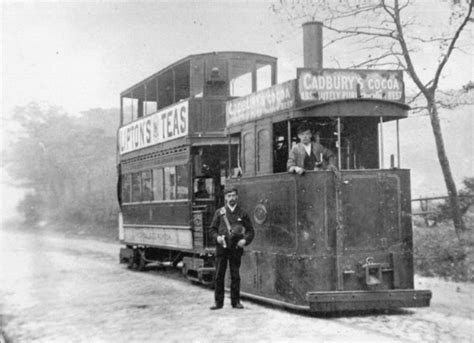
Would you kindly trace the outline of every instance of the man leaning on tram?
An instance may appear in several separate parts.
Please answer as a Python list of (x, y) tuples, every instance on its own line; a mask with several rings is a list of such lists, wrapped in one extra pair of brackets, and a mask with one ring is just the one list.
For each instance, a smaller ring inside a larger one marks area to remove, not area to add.
[(303, 175), (306, 170), (323, 170), (336, 171), (337, 169), (335, 162), (336, 158), (333, 152), (318, 142), (312, 141), (312, 133), (311, 128), (307, 123), (303, 123), (298, 127), (297, 132), (300, 142), (294, 145), (290, 151), (287, 163), (287, 168), (288, 172)]

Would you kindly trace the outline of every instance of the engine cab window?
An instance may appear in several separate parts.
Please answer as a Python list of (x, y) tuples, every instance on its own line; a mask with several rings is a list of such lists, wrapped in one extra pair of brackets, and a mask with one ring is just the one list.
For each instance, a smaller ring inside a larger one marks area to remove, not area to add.
[[(305, 121), (312, 129), (312, 141), (317, 142), (321, 144), (332, 151), (337, 156), (340, 152), (341, 169), (345, 170), (350, 169), (377, 169), (379, 161), (378, 136), (378, 118), (369, 117), (345, 118), (341, 118), (341, 136), (338, 140), (337, 118), (331, 117), (320, 117), (316, 118), (309, 118), (280, 122), (273, 124), (273, 173), (287, 172), (286, 165), (291, 148), (299, 142), (297, 131), (298, 126)], [(288, 123), (291, 126), (288, 132)], [(287, 136), (289, 131), (290, 137)]]
[(286, 167), (289, 154), (289, 148), (288, 129), (288, 125), (286, 121), (282, 122), (278, 122), (273, 125), (273, 172), (276, 173), (287, 172), (287, 167)]

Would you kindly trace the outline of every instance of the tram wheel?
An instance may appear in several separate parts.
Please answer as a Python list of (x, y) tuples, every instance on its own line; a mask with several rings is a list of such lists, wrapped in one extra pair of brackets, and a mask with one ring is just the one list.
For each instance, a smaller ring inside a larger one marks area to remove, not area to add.
[(132, 257), (128, 259), (127, 267), (132, 270), (137, 270), (138, 268), (138, 263), (139, 255), (137, 250), (135, 248), (133, 251)]
[(134, 268), (134, 258), (132, 257), (133, 258), (129, 258), (127, 262), (127, 266), (129, 270), (130, 269), (133, 270)]
[(144, 271), (146, 267), (146, 263), (145, 254), (144, 250), (141, 250), (137, 252), (137, 265), (136, 269), (139, 271)]

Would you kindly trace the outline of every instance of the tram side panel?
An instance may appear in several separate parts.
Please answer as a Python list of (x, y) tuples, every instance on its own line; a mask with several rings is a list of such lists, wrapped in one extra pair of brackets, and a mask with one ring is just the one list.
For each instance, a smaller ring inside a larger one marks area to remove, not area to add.
[[(245, 178), (227, 181), (238, 187), (244, 209), (250, 214), (255, 227), (256, 235), (253, 243), (247, 248), (242, 261), (242, 292), (306, 307), (310, 301), (312, 310), (320, 311), (344, 309), (428, 306), (430, 293), (413, 291), (413, 270), (409, 170), (365, 170), (363, 171), (342, 171), (340, 180), (331, 172), (307, 172), (304, 176), (281, 174)], [(334, 305), (330, 297), (337, 294), (346, 297)], [(336, 221), (339, 213), (341, 222)]]
[(190, 224), (189, 217), (190, 207), (189, 202), (178, 202), (174, 203), (132, 204), (126, 204), (122, 206), (124, 240), (124, 244), (131, 245), (137, 245), (163, 247), (188, 250), (193, 248), (193, 233)]
[(332, 173), (319, 172), (321, 173), (308, 173), (304, 178), (286, 173), (232, 180), (238, 188), (242, 205), (251, 217), (255, 227), (256, 236), (252, 244), (247, 248), (242, 261), (242, 291), (263, 297), (299, 305), (307, 305), (305, 297), (308, 290), (326, 291), (335, 289), (334, 265), (335, 261), (333, 245), (335, 237), (334, 184)]
[(343, 231), (343, 256), (340, 263), (340, 270), (344, 290), (401, 289), (413, 289), (413, 266), (412, 233), (411, 220), (409, 170), (388, 170), (386, 171), (360, 171), (342, 172), (341, 186)]

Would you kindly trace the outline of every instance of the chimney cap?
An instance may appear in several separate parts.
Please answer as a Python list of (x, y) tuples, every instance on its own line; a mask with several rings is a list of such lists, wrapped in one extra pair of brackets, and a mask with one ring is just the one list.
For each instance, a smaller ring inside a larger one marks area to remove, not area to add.
[(324, 22), (318, 21), (309, 21), (304, 23), (303, 22), (302, 26), (309, 25), (321, 25), (322, 27), (323, 23)]

